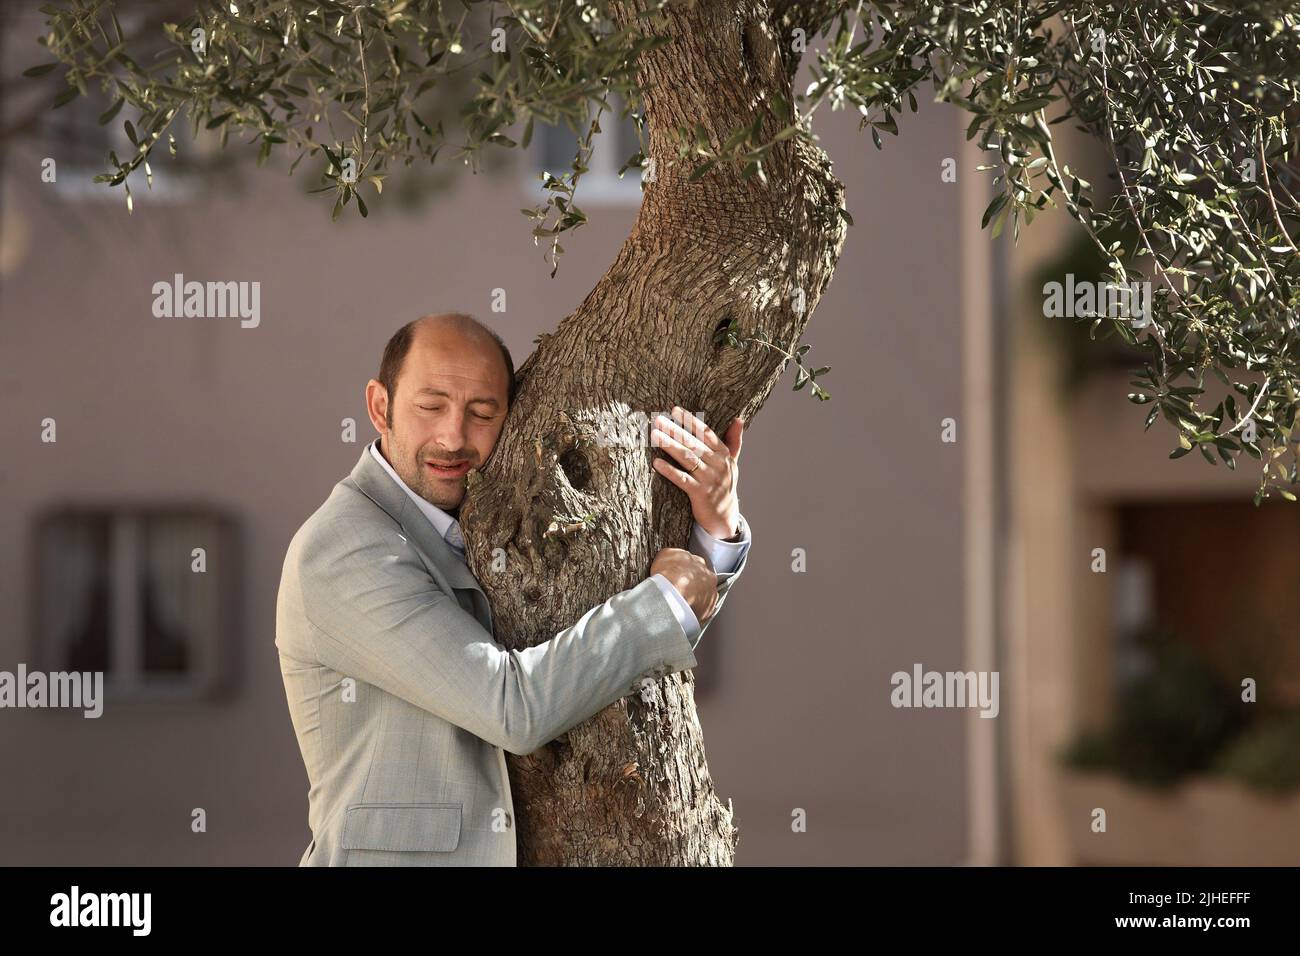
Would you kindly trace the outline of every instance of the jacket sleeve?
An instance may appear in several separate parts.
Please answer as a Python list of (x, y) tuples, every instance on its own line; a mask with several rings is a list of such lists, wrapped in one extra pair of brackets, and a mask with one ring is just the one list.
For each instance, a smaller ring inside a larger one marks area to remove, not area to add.
[[(719, 613), (728, 594), (744, 570), (752, 544), (752, 532), (742, 513), (740, 517), (741, 536), (746, 542), (748, 546), (742, 550), (740, 558), (734, 569), (729, 572), (716, 574), (717, 582), (718, 598), (712, 613), (701, 624), (699, 634), (690, 639), (692, 650), (696, 648), (705, 631)], [(709, 558), (699, 546), (694, 532), (691, 539), (690, 550), (694, 553)]]
[(300, 612), (307, 622), (315, 657), (321, 664), (393, 694), (515, 754), (529, 753), (634, 690), (641, 680), (697, 666), (692, 647), (660, 589), (649, 579), (589, 610), (578, 622), (542, 644), (520, 650), (506, 650), (453, 596), (440, 589), (410, 545), (395, 531), (378, 533), (372, 524), (343, 520), (323, 525), (290, 550), (289, 560), (296, 564)]

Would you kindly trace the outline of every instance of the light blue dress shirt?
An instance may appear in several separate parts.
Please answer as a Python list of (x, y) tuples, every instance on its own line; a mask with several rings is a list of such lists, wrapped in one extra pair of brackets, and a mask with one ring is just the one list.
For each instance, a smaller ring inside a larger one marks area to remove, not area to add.
[[(731, 541), (718, 539), (704, 530), (698, 523), (693, 523), (689, 550), (709, 561), (716, 573), (730, 573), (737, 567), (751, 546), (752, 540), (747, 522), (740, 516), (739, 540)], [(457, 520), (413, 491), (399, 476), (382, 454), (377, 439), (369, 445), (370, 453), (399, 486), (406, 492), (448, 545), (464, 559), (464, 540)], [(656, 574), (651, 577), (663, 593), (688, 638), (693, 641), (701, 630), (699, 622), (688, 602), (662, 574)]]

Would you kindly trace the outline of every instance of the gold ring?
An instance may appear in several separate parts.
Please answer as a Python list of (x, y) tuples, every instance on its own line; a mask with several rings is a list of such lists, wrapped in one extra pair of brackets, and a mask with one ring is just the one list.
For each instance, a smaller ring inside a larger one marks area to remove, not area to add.
[(695, 471), (699, 468), (703, 461), (697, 456), (697, 458), (694, 467), (690, 469), (688, 473), (693, 475)]

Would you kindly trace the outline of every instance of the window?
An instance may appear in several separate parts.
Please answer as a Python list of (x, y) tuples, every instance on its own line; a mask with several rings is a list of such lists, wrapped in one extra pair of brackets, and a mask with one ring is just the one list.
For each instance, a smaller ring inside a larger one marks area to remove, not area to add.
[[(123, 187), (94, 182), (94, 176), (114, 172), (109, 156), (111, 150), (125, 163), (136, 151), (123, 129), (123, 120), (131, 118), (125, 109), (107, 125), (100, 125), (98, 119), (107, 104), (102, 96), (78, 97), (59, 109), (50, 111), (43, 119), (42, 151), (57, 163), (57, 178), (53, 185), (56, 195), (67, 200), (125, 203)], [(217, 158), (216, 138), (203, 132), (197, 140), (190, 141), (189, 123), (173, 123), (178, 147), (177, 157), (169, 154), (165, 137), (155, 146), (149, 161), (153, 182), (149, 186), (143, 166), (128, 178), (134, 201), (185, 201), (195, 196), (201, 171)]]
[[(639, 206), (642, 197), (641, 172), (637, 167), (628, 168), (620, 180), (618, 170), (641, 149), (635, 124), (631, 117), (619, 118), (623, 103), (613, 97), (612, 108), (601, 116), (601, 132), (594, 136), (587, 171), (578, 182), (577, 201), (579, 206), (594, 204)], [(580, 137), (561, 122), (557, 125), (538, 124), (535, 129), (531, 152), (531, 165), (534, 175), (529, 189), (538, 195), (538, 202), (544, 201), (545, 192), (537, 176), (544, 171), (557, 177), (570, 171)]]
[[(112, 102), (95, 82), (87, 86), (89, 95), (76, 97), (65, 105), (45, 112), (41, 119), (40, 135), (42, 154), (55, 160), (57, 172), (53, 193), (66, 200), (125, 203), (125, 193), (122, 187), (93, 182), (96, 175), (114, 172), (109, 156), (111, 150), (124, 163), (137, 152), (127, 135), (123, 123), (129, 119), (139, 128), (137, 112), (128, 104), (110, 121), (103, 125), (98, 120)], [(219, 136), (202, 130), (197, 139), (191, 139), (192, 125), (183, 111), (170, 127), (177, 144), (177, 156), (170, 155), (165, 134), (150, 154), (151, 186), (142, 167), (128, 178), (134, 203), (153, 201), (184, 201), (196, 195), (200, 173), (217, 159)], [(121, 11), (120, 20), (137, 59), (144, 63), (175, 49), (164, 33), (157, 12), (151, 20), (144, 11)]]
[(107, 700), (190, 698), (211, 694), (230, 676), (235, 632), (232, 611), (236, 565), (233, 522), (209, 510), (67, 509), (43, 516), (36, 522), (36, 660), (43, 671), (103, 671)]
[(1269, 675), (1272, 700), (1300, 709), (1300, 648), (1291, 636), (1300, 613), (1300, 559), (1293, 544), (1300, 531), (1300, 514), (1283, 502), (1270, 502), (1258, 508), (1247, 499), (1132, 502), (1117, 507), (1121, 569), (1127, 566), (1129, 611), (1122, 622), (1132, 627), (1155, 626), (1177, 636), (1235, 687), (1243, 676)]

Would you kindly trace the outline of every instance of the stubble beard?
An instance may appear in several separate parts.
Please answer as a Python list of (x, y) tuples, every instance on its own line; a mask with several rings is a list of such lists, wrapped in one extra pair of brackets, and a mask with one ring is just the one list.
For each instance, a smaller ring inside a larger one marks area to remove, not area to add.
[(409, 487), (422, 498), (444, 511), (451, 511), (459, 507), (465, 495), (468, 480), (464, 477), (452, 480), (437, 478), (430, 474), (424, 463), (426, 456), (424, 450), (408, 451), (405, 445), (399, 445), (394, 439), (394, 434), (390, 426), (390, 448), (393, 455), (401, 464), (394, 464), (395, 469)]

